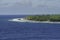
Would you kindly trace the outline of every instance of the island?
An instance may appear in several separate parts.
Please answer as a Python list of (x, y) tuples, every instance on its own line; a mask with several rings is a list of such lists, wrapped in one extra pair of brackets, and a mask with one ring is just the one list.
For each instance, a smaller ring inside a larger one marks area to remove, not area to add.
[(60, 15), (29, 15), (31, 16), (27, 16), (22, 18), (18, 18), (10, 19), (9, 21), (19, 22), (23, 22), (36, 23), (60, 23)]
[(56, 22), (60, 22), (60, 15), (35, 15), (33, 16), (28, 16), (24, 19), (30, 20), (39, 21), (45, 21)]

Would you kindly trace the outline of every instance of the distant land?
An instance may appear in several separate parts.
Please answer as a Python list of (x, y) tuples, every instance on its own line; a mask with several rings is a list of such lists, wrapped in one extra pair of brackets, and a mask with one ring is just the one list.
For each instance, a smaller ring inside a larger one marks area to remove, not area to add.
[(47, 21), (56, 22), (60, 22), (60, 15), (30, 15), (32, 16), (28, 16), (24, 19), (30, 20), (39, 21)]

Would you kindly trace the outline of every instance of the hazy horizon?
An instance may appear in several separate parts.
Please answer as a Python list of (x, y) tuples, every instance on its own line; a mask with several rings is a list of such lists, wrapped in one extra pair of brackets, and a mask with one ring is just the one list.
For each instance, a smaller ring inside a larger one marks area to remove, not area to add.
[(0, 0), (0, 15), (35, 15), (48, 14), (60, 14), (60, 0)]

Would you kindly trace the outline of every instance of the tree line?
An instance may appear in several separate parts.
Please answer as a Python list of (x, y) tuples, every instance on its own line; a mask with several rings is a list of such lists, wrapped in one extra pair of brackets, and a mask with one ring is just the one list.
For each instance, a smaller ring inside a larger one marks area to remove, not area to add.
[(55, 21), (53, 22), (58, 21), (60, 21), (60, 15), (36, 15), (32, 16), (27, 16), (26, 19), (30, 20), (41, 21)]

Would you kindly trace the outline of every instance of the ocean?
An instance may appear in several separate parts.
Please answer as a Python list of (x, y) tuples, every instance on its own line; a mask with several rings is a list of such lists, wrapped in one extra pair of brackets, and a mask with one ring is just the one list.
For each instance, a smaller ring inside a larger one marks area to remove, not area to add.
[(60, 24), (56, 24), (44, 23), (34, 23), (22, 22), (18, 22), (8, 21), (9, 19), (18, 18), (26, 17), (28, 15), (0, 15), (0, 40), (60, 40)]

